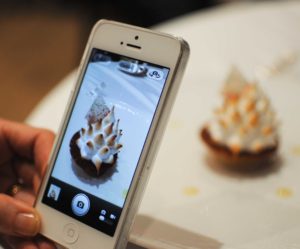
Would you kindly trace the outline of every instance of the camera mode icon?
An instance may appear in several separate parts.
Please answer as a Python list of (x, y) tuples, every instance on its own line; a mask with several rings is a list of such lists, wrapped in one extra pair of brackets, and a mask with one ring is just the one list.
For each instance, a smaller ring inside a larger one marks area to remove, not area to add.
[(88, 197), (84, 194), (77, 194), (73, 199), (71, 205), (73, 213), (78, 216), (82, 216), (86, 215), (89, 210), (90, 206), (90, 202)]

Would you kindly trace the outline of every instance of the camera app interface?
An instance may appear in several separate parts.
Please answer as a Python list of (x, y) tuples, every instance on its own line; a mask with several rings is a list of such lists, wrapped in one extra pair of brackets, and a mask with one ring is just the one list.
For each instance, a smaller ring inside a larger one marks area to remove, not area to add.
[(56, 157), (53, 169), (42, 202), (108, 235), (113, 236), (145, 142), (162, 92), (168, 75), (169, 69), (161, 66), (148, 63), (97, 49), (93, 49), (71, 114)]

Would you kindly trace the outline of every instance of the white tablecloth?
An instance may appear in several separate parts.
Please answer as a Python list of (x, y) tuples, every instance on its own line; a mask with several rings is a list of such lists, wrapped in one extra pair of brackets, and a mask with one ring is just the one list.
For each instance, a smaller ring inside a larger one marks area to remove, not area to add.
[[(226, 248), (253, 249), (263, 248), (268, 249), (300, 249), (300, 169), (299, 165), (300, 161), (300, 121), (297, 109), (300, 105), (299, 97), (300, 91), (300, 62), (296, 59), (279, 74), (271, 78), (262, 73), (265, 65), (274, 65), (288, 53), (296, 56), (300, 50), (300, 3), (296, 1), (276, 1), (259, 3), (246, 3), (227, 6), (214, 10), (192, 14), (157, 27), (159, 30), (184, 37), (190, 43), (191, 49), (190, 61), (163, 140), (154, 168), (153, 172), (130, 237), (131, 241), (140, 245), (151, 248), (187, 248), (222, 249)], [(271, 99), (282, 123), (280, 132), (282, 136), (281, 153), (283, 160), (282, 165), (276, 169), (253, 176), (233, 176), (223, 175), (210, 169), (204, 159), (205, 151), (198, 137), (199, 128), (210, 117), (219, 97), (218, 92), (231, 65), (237, 65), (249, 79), (258, 78)], [(37, 107), (27, 120), (30, 124), (46, 127), (57, 131), (69, 93), (75, 81), (75, 72), (66, 77)]]

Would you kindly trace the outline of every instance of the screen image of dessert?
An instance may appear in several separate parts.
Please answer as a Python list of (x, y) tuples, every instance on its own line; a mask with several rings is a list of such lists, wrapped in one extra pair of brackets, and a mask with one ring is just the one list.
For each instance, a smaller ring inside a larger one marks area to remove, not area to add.
[(120, 207), (123, 205), (141, 153), (167, 77), (169, 69), (99, 50), (94, 48), (92, 53), (75, 102), (55, 163), (52, 173), (52, 177), (64, 182)]

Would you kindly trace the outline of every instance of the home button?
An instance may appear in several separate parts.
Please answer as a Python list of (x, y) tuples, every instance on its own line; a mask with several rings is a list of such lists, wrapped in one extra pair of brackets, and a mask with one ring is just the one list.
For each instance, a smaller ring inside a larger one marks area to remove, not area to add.
[(70, 224), (65, 225), (63, 229), (63, 237), (64, 241), (70, 244), (75, 243), (77, 240), (79, 236), (78, 227), (77, 225), (73, 223), (68, 223)]

